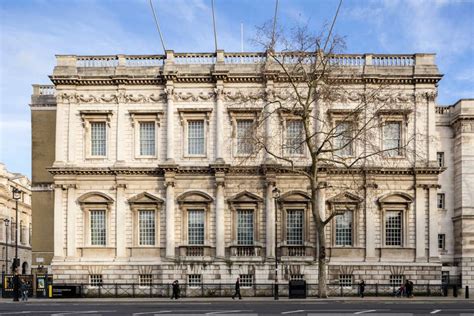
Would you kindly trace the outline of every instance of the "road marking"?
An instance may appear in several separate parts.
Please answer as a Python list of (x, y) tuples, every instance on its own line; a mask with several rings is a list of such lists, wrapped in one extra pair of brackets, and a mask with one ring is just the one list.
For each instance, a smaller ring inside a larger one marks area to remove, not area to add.
[(436, 310), (434, 310), (429, 314), (435, 314), (441, 311), (440, 309)]
[(377, 310), (365, 310), (363, 311), (355, 312), (354, 314), (356, 315), (361, 314), (374, 312)]
[(245, 311), (252, 311), (250, 310), (223, 310), (225, 311), (221, 311), (209, 312), (205, 314), (208, 315), (213, 315), (229, 313), (239, 313)]
[(153, 314), (168, 313), (169, 313), (173, 312), (171, 311), (167, 310), (169, 311), (158, 311), (146, 312), (134, 313), (131, 315), (136, 316), (140, 315)]
[(293, 311), (289, 311), (283, 312), (280, 314), (288, 314), (297, 313), (304, 312), (304, 310), (297, 310)]
[(103, 310), (99, 311), (80, 311), (66, 312), (51, 314), (51, 316), (62, 316), (80, 314), (78, 315), (85, 314), (91, 314), (110, 313), (114, 313), (117, 311), (113, 310)]
[(21, 312), (14, 312), (0, 313), (0, 315), (4, 315), (17, 314), (29, 314), (32, 312), (30, 311), (23, 311)]

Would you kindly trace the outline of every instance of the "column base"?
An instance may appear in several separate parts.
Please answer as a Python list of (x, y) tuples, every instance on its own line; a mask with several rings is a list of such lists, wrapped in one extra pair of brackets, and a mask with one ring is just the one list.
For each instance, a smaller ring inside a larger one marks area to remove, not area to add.
[(415, 261), (416, 262), (427, 262), (428, 261), (426, 257), (417, 257)]

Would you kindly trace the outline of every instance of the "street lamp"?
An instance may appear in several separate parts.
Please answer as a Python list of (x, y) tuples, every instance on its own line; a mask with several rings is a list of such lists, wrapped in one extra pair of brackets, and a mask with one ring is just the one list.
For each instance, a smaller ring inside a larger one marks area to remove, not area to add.
[(7, 219), (8, 218), (4, 219), (4, 223), (6, 228), (5, 229), (5, 236), (6, 234), (5, 243), (5, 255), (6, 253), (5, 262), (5, 273), (8, 274), (8, 266), (9, 268), (8, 261), (8, 246), (9, 248), (8, 241), (8, 229), (10, 221), (11, 220)]
[(275, 205), (275, 237), (274, 235), (275, 242), (275, 246), (274, 244), (275, 250), (274, 249), (275, 255), (275, 273), (274, 296), (274, 300), (279, 300), (279, 296), (278, 291), (279, 291), (278, 286), (278, 258), (277, 253), (278, 249), (277, 244), (277, 237), (278, 207), (278, 200), (280, 197), (280, 191), (279, 189), (275, 187), (272, 191), (273, 196)]
[(14, 281), (14, 291), (13, 300), (15, 301), (19, 301), (19, 278), (17, 268), (19, 267), (18, 248), (18, 201), (21, 197), (21, 190), (20, 190), (16, 188), (14, 186), (12, 190), (13, 198), (15, 201), (16, 214), (15, 233), (15, 256), (13, 265)]

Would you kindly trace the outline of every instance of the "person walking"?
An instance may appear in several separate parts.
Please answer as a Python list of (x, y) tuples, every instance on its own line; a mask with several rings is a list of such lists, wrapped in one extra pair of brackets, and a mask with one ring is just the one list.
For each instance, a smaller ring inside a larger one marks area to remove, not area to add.
[(177, 300), (178, 298), (179, 300), (179, 293), (180, 289), (179, 288), (179, 284), (178, 280), (175, 280), (172, 284), (172, 295), (171, 299), (173, 299), (173, 298)]
[(359, 283), (359, 294), (361, 298), (364, 298), (365, 285), (365, 281), (363, 280), (362, 279)]
[(28, 287), (25, 281), (24, 281), (20, 279), (20, 285), (21, 301), (28, 301)]
[(240, 301), (242, 298), (240, 291), (240, 278), (238, 277), (235, 284), (235, 292), (232, 296), (232, 299), (236, 299), (234, 298), (238, 295)]

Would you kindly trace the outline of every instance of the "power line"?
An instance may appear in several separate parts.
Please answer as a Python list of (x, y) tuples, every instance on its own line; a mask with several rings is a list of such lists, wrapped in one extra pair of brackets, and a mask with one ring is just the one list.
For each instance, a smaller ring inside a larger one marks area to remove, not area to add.
[(271, 42), (270, 49), (274, 49), (275, 41), (275, 33), (276, 29), (277, 17), (278, 8), (279, 0), (276, 0), (274, 16), (273, 22), (272, 37)]
[(325, 51), (331, 35), (333, 30), (333, 28), (335, 24), (339, 11), (342, 4), (343, 0), (340, 0), (334, 17), (332, 23), (324, 46), (323, 51)]
[(159, 34), (160, 39), (164, 53), (166, 52), (166, 50), (162, 34), (160, 28), (157, 16), (156, 15), (153, 5), (152, 0), (149, 0), (149, 1), (152, 11), (155, 23), (156, 26)]
[(215, 50), (216, 52), (218, 48), (217, 43), (217, 39), (216, 26), (214, 5), (214, 0), (212, 0), (212, 11), (213, 23), (214, 39), (215, 46)]

